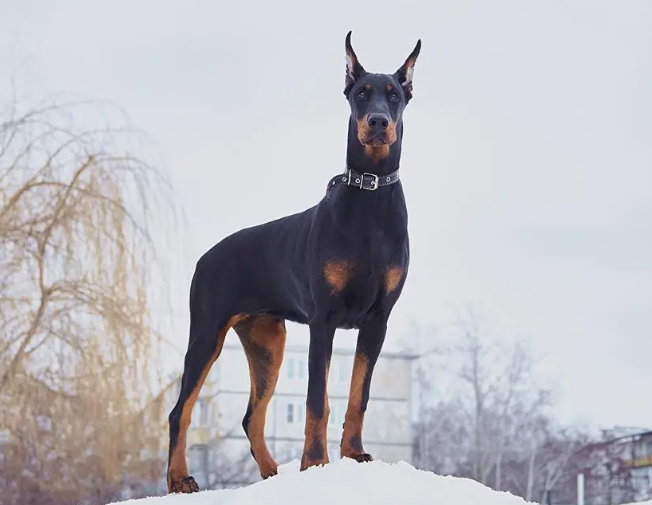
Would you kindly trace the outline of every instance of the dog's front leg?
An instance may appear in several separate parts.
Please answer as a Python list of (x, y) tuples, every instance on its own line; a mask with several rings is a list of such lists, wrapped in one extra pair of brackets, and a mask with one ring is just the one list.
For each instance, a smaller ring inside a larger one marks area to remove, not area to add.
[(305, 441), (300, 470), (317, 465), (323, 465), (329, 462), (327, 447), (327, 429), (328, 417), (330, 412), (327, 391), (327, 382), (332, 351), (335, 328), (323, 322), (310, 324), (310, 338), (308, 364), (309, 373), (306, 409)]
[(345, 420), (340, 452), (342, 457), (352, 458), (360, 462), (370, 461), (374, 458), (364, 451), (362, 443), (362, 432), (365, 412), (368, 404), (372, 375), (386, 335), (386, 319), (374, 319), (361, 326), (359, 331), (351, 381), (349, 400)]

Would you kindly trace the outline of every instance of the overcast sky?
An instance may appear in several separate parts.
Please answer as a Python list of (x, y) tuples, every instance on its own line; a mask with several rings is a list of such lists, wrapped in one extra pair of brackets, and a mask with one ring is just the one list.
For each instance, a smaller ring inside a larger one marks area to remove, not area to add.
[[(545, 370), (561, 384), (560, 414), (564, 420), (583, 420), (596, 423), (652, 426), (652, 38), (652, 1), (437, 1), (217, 2), (121, 1), (3, 1), (0, 18), (0, 77), (18, 76), (24, 96), (38, 98), (52, 92), (69, 91), (94, 99), (109, 99), (125, 108), (133, 121), (158, 142), (190, 226), (174, 260), (182, 266), (173, 275), (173, 301), (179, 323), (170, 336), (183, 353), (187, 339), (187, 290), (196, 259), (219, 239), (235, 230), (307, 208), (322, 197), (328, 178), (343, 170), (348, 107), (343, 95), (345, 33), (352, 28), (354, 48), (367, 71), (394, 72), (421, 37), (423, 46), (415, 71), (415, 97), (406, 110), (402, 176), (410, 214), (412, 261), (409, 280), (391, 319), (389, 345), (395, 345), (413, 320), (446, 328), (460, 303), (473, 302), (501, 336), (525, 336), (543, 357)], [(170, 357), (180, 367), (180, 354)]]

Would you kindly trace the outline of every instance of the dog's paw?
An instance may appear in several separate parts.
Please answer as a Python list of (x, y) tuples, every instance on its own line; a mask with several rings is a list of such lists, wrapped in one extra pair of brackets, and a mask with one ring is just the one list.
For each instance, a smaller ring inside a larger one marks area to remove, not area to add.
[(353, 457), (358, 463), (369, 462), (373, 461), (373, 457), (369, 454), (367, 453), (363, 453), (357, 455)]
[(199, 487), (195, 480), (191, 475), (187, 477), (175, 480), (171, 480), (169, 487), (169, 493), (193, 493), (199, 491)]

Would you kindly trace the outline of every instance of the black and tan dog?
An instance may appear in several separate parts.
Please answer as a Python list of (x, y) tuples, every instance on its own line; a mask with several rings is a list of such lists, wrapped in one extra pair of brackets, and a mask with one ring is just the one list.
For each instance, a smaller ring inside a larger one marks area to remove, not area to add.
[(190, 291), (190, 334), (179, 399), (169, 417), (170, 439), (167, 478), (169, 492), (191, 492), (199, 490), (195, 481), (189, 474), (185, 457), (186, 437), (194, 404), (210, 368), (220, 354), (228, 330), (233, 327), (241, 341), (249, 363), (251, 389), (248, 407), (242, 424), (263, 479), (276, 474), (277, 466), (263, 438), (266, 410), (275, 389), (283, 356), (286, 335), (285, 320), (308, 324), (310, 331), (306, 425), (301, 469), (328, 463), (327, 444), (328, 401), (326, 384), (336, 328), (359, 329), (348, 403), (341, 443), (341, 455), (361, 462), (373, 459), (362, 446), (363, 421), (368, 401), (373, 370), (384, 341), (388, 318), (402, 290), (408, 269), (409, 255), (406, 202), (398, 173), (403, 129), (402, 113), (412, 96), (412, 76), (421, 41), (395, 74), (366, 73), (350, 44), (350, 31), (346, 38), (346, 79), (344, 92), (352, 108), (348, 128), (347, 170), (329, 181), (325, 196), (317, 205), (305, 211), (231, 234), (205, 253), (197, 263)]

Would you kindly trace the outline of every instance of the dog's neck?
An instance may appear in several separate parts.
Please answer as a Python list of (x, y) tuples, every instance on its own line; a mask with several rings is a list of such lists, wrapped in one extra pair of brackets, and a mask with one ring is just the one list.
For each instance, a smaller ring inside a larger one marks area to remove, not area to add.
[(362, 145), (358, 139), (356, 121), (350, 116), (348, 131), (348, 140), (346, 162), (347, 160), (347, 167), (362, 173), (366, 172), (378, 175), (387, 175), (398, 169), (400, 160), (403, 129), (402, 120), (398, 123), (396, 128), (397, 138), (396, 142), (390, 146), (385, 146), (378, 148)]

